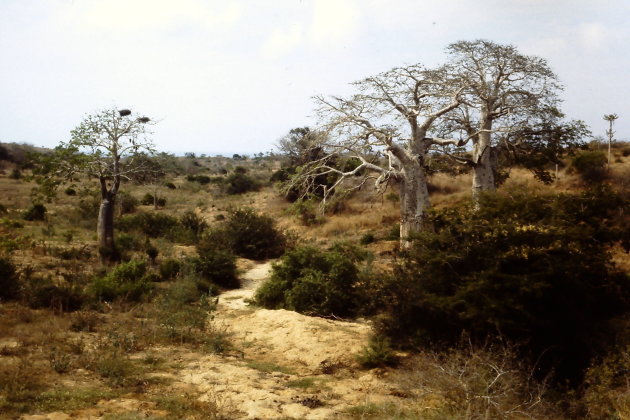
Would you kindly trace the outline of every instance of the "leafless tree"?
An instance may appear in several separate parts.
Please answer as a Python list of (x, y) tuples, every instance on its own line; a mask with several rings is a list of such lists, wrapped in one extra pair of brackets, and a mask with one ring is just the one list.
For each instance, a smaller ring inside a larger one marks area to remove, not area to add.
[(503, 45), (484, 40), (455, 42), (447, 47), (451, 77), (459, 80), (459, 85), (467, 87), (461, 96), (461, 106), (447, 118), (442, 129), (452, 135), (457, 132), (472, 141), (472, 159), (461, 159), (473, 168), (473, 197), (477, 196), (478, 192), (496, 189), (495, 174), (497, 170), (496, 147), (500, 142), (507, 142), (510, 138), (509, 133), (553, 119), (553, 113), (559, 114), (557, 107), (559, 101), (557, 94), (561, 88), (555, 75), (543, 58), (522, 55), (512, 45)]
[[(418, 64), (393, 69), (353, 83), (356, 92), (348, 97), (316, 97), (317, 113), (327, 140), (321, 144), (325, 152), (324, 157), (303, 165), (294, 179), (294, 183), (312, 183), (323, 175), (331, 177), (335, 182), (323, 187), (323, 205), (334, 191), (343, 187), (358, 188), (370, 179), (375, 181), (377, 190), (383, 191), (390, 182), (398, 183), (400, 190), (400, 228), (401, 244), (407, 247), (409, 235), (421, 230), (425, 213), (430, 206), (425, 163), (428, 152), (436, 144), (463, 144), (465, 140), (445, 139), (431, 136), (430, 132), (434, 122), (459, 106), (464, 88), (449, 76), (453, 73), (448, 68), (428, 69)], [(334, 164), (341, 157), (352, 158), (355, 164), (349, 166)]]

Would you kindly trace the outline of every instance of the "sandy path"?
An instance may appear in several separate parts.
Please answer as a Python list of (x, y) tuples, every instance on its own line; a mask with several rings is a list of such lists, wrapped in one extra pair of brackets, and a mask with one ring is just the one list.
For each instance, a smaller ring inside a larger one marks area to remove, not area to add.
[[(393, 392), (389, 385), (374, 373), (357, 369), (354, 356), (365, 344), (370, 331), (368, 324), (359, 322), (347, 322), (310, 317), (286, 310), (268, 310), (254, 307), (246, 304), (261, 283), (269, 277), (272, 264), (268, 262), (258, 264), (244, 261), (248, 268), (242, 276), (242, 288), (220, 294), (213, 321), (215, 327), (226, 329), (231, 334), (234, 350), (224, 355), (207, 354), (181, 349), (150, 349), (153, 353), (179, 365), (178, 370), (160, 374), (171, 379), (168, 394), (185, 395), (215, 404), (228, 419), (302, 419), (306, 420), (347, 419), (347, 408), (371, 402), (391, 401)], [(132, 397), (100, 401), (96, 407), (68, 414), (60, 412), (38, 415), (22, 416), (24, 420), (102, 419), (106, 414), (136, 413), (142, 416), (161, 416), (149, 403)]]

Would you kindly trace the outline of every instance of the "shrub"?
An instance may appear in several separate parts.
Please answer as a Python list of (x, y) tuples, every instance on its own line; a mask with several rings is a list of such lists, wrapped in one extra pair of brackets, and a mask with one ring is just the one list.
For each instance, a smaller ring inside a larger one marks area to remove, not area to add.
[(117, 202), (120, 207), (120, 215), (132, 213), (136, 211), (138, 204), (138, 200), (132, 195), (128, 193), (124, 192), (120, 192), (117, 196)]
[(380, 325), (380, 330), (397, 342), (420, 343), (454, 343), (465, 330), (475, 339), (499, 338), (528, 343), (521, 356), (538, 361), (539, 372), (545, 374), (555, 369), (559, 378), (578, 379), (597, 349), (604, 349), (611, 339), (607, 326), (609, 320), (627, 310), (630, 299), (628, 276), (614, 269), (607, 250), (607, 244), (628, 237), (627, 227), (617, 227), (610, 219), (615, 211), (626, 204), (608, 190), (600, 189), (577, 195), (537, 196), (518, 192), (506, 196), (498, 194), (483, 196), (479, 212), (460, 206), (435, 212), (429, 219), (436, 230), (422, 233), (415, 239), (413, 247), (396, 266), (394, 276), (390, 278), (387, 307), (388, 316)]
[(180, 271), (181, 265), (180, 261), (175, 259), (166, 259), (161, 262), (159, 267), (159, 271), (160, 275), (163, 280), (171, 280), (176, 278)]
[(159, 250), (147, 239), (146, 243), (145, 244), (145, 251), (147, 255), (147, 256), (152, 264), (155, 264), (156, 259), (159, 253)]
[(131, 261), (119, 264), (111, 271), (103, 276), (98, 276), (93, 279), (90, 286), (90, 290), (93, 296), (100, 300), (111, 301), (120, 298), (129, 301), (138, 301), (152, 290), (152, 285), (146, 269), (146, 262), (138, 260), (131, 260)]
[(357, 360), (362, 367), (370, 369), (378, 367), (391, 366), (395, 365), (398, 361), (393, 351), (389, 338), (382, 336), (374, 335), (370, 338), (368, 343), (356, 357)]
[(322, 222), (322, 217), (317, 214), (317, 206), (314, 200), (309, 200), (297, 199), (292, 205), (287, 208), (287, 212), (298, 217), (301, 223), (305, 226), (311, 226)]
[(80, 199), (75, 208), (79, 219), (89, 221), (96, 221), (99, 212), (101, 201), (100, 197), (97, 195), (89, 195), (85, 197)]
[(154, 195), (150, 193), (146, 193), (141, 200), (141, 204), (144, 205), (153, 205), (157, 204), (158, 207), (165, 207), (166, 203), (166, 199), (158, 197), (156, 202)]
[(197, 284), (198, 288), (204, 293), (210, 294), (213, 289), (213, 285), (217, 285), (221, 287), (231, 289), (240, 287), (240, 283), (237, 275), (235, 256), (228, 250), (218, 248), (214, 246), (210, 246), (206, 243), (201, 243), (197, 246), (199, 257), (190, 259), (189, 261), (198, 275)]
[(148, 212), (122, 217), (118, 220), (118, 228), (125, 231), (137, 230), (152, 238), (167, 236), (178, 226), (178, 221), (175, 217), (155, 212)]
[(132, 235), (125, 232), (121, 232), (117, 234), (115, 239), (116, 247), (121, 254), (126, 254), (134, 250), (140, 250), (141, 245), (137, 238)]
[(167, 339), (180, 343), (189, 343), (203, 346), (208, 350), (219, 352), (229, 347), (226, 335), (223, 331), (213, 329), (208, 322), (209, 315), (215, 308), (215, 304), (207, 294), (200, 293), (194, 281), (189, 278), (184, 278), (172, 284), (160, 298), (156, 307), (155, 317), (159, 324), (161, 331)]
[(376, 238), (374, 234), (370, 232), (368, 232), (361, 236), (359, 243), (363, 245), (367, 245), (376, 241)]
[(177, 188), (174, 183), (170, 182), (166, 182), (165, 184), (164, 182), (164, 186), (168, 187), (167, 188), (172, 190), (177, 189)]
[(284, 253), (287, 244), (285, 235), (276, 229), (274, 219), (268, 216), (258, 214), (252, 209), (245, 208), (237, 210), (231, 212), (227, 221), (222, 229), (223, 233), (215, 233), (216, 237), (224, 235), (223, 243), (229, 242), (229, 245), (235, 254), (245, 258), (259, 260), (278, 257)]
[(85, 300), (85, 297), (82, 290), (79, 286), (71, 284), (56, 284), (47, 279), (32, 279), (25, 292), (25, 297), (28, 304), (31, 308), (47, 308), (61, 312), (68, 311), (75, 311), (81, 308)]
[(606, 168), (607, 160), (606, 156), (602, 151), (594, 150), (595, 151), (585, 150), (575, 155), (572, 160), (571, 166), (580, 176), (585, 182), (600, 182), (607, 178), (607, 174)]
[(69, 187), (65, 189), (64, 193), (69, 196), (76, 196), (77, 194), (77, 192), (75, 188)]
[(240, 194), (252, 191), (256, 191), (260, 189), (260, 185), (256, 180), (249, 176), (243, 173), (236, 172), (226, 178), (226, 193), (231, 195)]
[(34, 204), (24, 213), (23, 218), (28, 221), (41, 221), (46, 219), (47, 208), (43, 204)]
[(206, 185), (210, 183), (211, 180), (209, 176), (203, 175), (189, 175), (185, 178), (190, 182), (196, 182), (202, 185)]
[(22, 178), (22, 174), (20, 170), (18, 169), (13, 169), (9, 175), (9, 178), (12, 179), (17, 180)]
[(357, 310), (359, 298), (356, 287), (358, 280), (358, 271), (352, 258), (339, 250), (324, 251), (310, 246), (304, 246), (289, 252), (283, 256), (278, 264), (274, 265), (271, 278), (258, 289), (255, 295), (255, 300), (257, 304), (270, 309), (284, 308), (294, 310), (298, 312), (321, 316), (349, 316), (354, 314)]
[(186, 230), (190, 232), (195, 238), (199, 238), (204, 231), (208, 228), (208, 225), (204, 218), (200, 216), (193, 211), (189, 210), (182, 215), (179, 220), (180, 225)]
[(4, 300), (16, 298), (19, 294), (20, 288), (19, 282), (15, 267), (9, 258), (4, 256), (0, 256), (0, 299)]

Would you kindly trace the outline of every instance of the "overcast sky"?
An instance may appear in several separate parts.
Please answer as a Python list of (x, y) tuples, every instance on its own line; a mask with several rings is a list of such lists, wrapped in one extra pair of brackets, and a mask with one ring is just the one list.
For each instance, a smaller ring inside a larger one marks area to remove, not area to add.
[(154, 128), (153, 138), (160, 151), (221, 154), (265, 152), (271, 150), (276, 140), (293, 127), (317, 124), (311, 118), (314, 94), (347, 94), (349, 82), (398, 66), (417, 63), (435, 65), (444, 60), (444, 48), (452, 42), (482, 38), (515, 45), (521, 52), (546, 58), (565, 86), (563, 110), (569, 118), (583, 119), (596, 135), (605, 135), (606, 125), (602, 115), (617, 112), (616, 138), (630, 140), (630, 23), (630, 0), (617, 0), (371, 0), (0, 0), (0, 142), (21, 142), (50, 147), (69, 138), (69, 133), (87, 113), (114, 106), (130, 108), (161, 121)]

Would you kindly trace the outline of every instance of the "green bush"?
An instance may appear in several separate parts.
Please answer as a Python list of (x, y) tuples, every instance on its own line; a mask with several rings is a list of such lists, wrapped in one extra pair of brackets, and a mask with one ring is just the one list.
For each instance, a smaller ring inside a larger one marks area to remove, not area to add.
[(252, 191), (256, 191), (260, 189), (260, 184), (253, 178), (243, 173), (237, 172), (227, 177), (226, 182), (226, 193), (232, 195), (241, 194)]
[(607, 163), (607, 157), (602, 151), (594, 150), (595, 151), (585, 150), (575, 155), (572, 160), (571, 164), (571, 168), (575, 170), (585, 182), (600, 182), (606, 179), (607, 175), (606, 167)]
[(368, 233), (363, 234), (360, 239), (360, 244), (365, 245), (367, 245), (376, 241), (376, 238), (374, 234), (370, 232), (366, 232)]
[(126, 216), (119, 218), (117, 225), (120, 230), (127, 231), (139, 231), (152, 238), (168, 236), (178, 227), (178, 221), (175, 217), (155, 212), (145, 212)]
[(138, 204), (138, 200), (132, 195), (128, 193), (124, 192), (119, 192), (116, 198), (117, 203), (120, 207), (120, 211), (121, 215), (124, 214), (134, 213), (136, 211)]
[(215, 232), (215, 237), (223, 236), (221, 241), (231, 248), (235, 254), (245, 258), (259, 260), (278, 257), (283, 254), (287, 246), (287, 240), (285, 235), (276, 228), (274, 219), (268, 216), (258, 214), (252, 209), (245, 208), (233, 211), (228, 215), (230, 216), (223, 227), (218, 230), (223, 232)]
[(90, 288), (91, 294), (99, 300), (112, 301), (119, 298), (129, 301), (139, 301), (151, 291), (153, 287), (146, 269), (146, 262), (138, 260), (132, 260), (128, 262), (118, 264), (115, 268), (108, 273), (102, 276), (98, 276), (93, 279)]
[(189, 210), (182, 215), (179, 220), (180, 225), (187, 231), (190, 232), (195, 239), (199, 238), (204, 231), (208, 228), (208, 225), (204, 218), (200, 216), (193, 211)]
[(255, 300), (257, 304), (270, 309), (284, 308), (307, 314), (322, 316), (351, 316), (357, 312), (360, 299), (359, 292), (356, 287), (359, 279), (358, 270), (352, 257), (338, 249), (325, 251), (309, 246), (304, 246), (288, 252), (282, 257), (279, 263), (274, 265), (271, 278), (258, 289), (255, 295)]
[(160, 275), (163, 280), (171, 280), (176, 278), (179, 273), (181, 268), (181, 264), (179, 260), (175, 259), (165, 259), (160, 263), (159, 270)]
[(11, 179), (17, 180), (22, 178), (22, 174), (20, 170), (18, 169), (13, 169), (10, 174), (9, 177)]
[(199, 290), (207, 294), (211, 294), (214, 285), (229, 289), (240, 288), (240, 282), (237, 276), (236, 261), (234, 254), (230, 251), (212, 246), (202, 242), (197, 247), (199, 256), (189, 260), (198, 276), (197, 283)]
[(0, 256), (0, 299), (4, 300), (16, 298), (18, 296), (20, 289), (19, 281), (15, 267), (9, 258), (4, 256)]
[[(184, 343), (199, 344), (209, 347), (213, 346), (217, 350), (215, 345), (226, 338), (223, 335), (209, 327), (208, 322), (209, 315), (215, 308), (214, 303), (207, 294), (200, 293), (193, 279), (183, 278), (172, 284), (162, 295), (155, 306), (156, 310), (154, 315), (159, 324), (161, 331), (167, 338), (180, 344)], [(227, 347), (227, 342), (222, 343), (223, 348)]]
[(210, 177), (205, 175), (189, 175), (185, 178), (190, 182), (196, 182), (202, 185), (206, 185), (210, 183), (211, 181)]
[(33, 280), (31, 285), (27, 289), (25, 293), (25, 297), (28, 304), (31, 308), (47, 308), (61, 312), (74, 311), (79, 310), (83, 305), (86, 299), (81, 287), (70, 284), (54, 284), (48, 280), (40, 279), (37, 281)]
[(116, 235), (115, 240), (117, 250), (122, 254), (127, 254), (132, 251), (141, 249), (141, 244), (139, 240), (131, 234), (125, 232), (121, 232)]
[(614, 215), (627, 204), (606, 188), (575, 195), (535, 195), (524, 192), (484, 195), (478, 212), (466, 205), (437, 211), (428, 218), (435, 231), (421, 233), (414, 241), (412, 249), (400, 259), (387, 286), (386, 315), (378, 329), (398, 343), (455, 343), (465, 330), (476, 340), (495, 338), (528, 343), (522, 349), (522, 356), (537, 364), (538, 372), (545, 374), (554, 370), (559, 378), (578, 379), (596, 352), (605, 348), (611, 339), (608, 321), (628, 310), (630, 299), (630, 283), (627, 275), (615, 269), (608, 253), (608, 244), (630, 238), (627, 225), (614, 222)]
[(23, 218), (28, 221), (41, 221), (46, 219), (47, 208), (43, 204), (34, 204), (24, 213)]
[(308, 200), (298, 199), (290, 205), (287, 209), (288, 213), (298, 217), (302, 225), (307, 226), (312, 226), (316, 224), (321, 223), (323, 219), (318, 213), (317, 205), (314, 200)]
[[(150, 193), (146, 193), (143, 197), (140, 202), (143, 205), (155, 205), (156, 201), (154, 195)], [(157, 200), (157, 206), (160, 207), (165, 207), (166, 203), (166, 199), (158, 197)]]
[(370, 338), (368, 343), (356, 357), (357, 360), (362, 367), (370, 369), (379, 367), (392, 366), (396, 364), (398, 360), (393, 351), (389, 338), (375, 335)]

